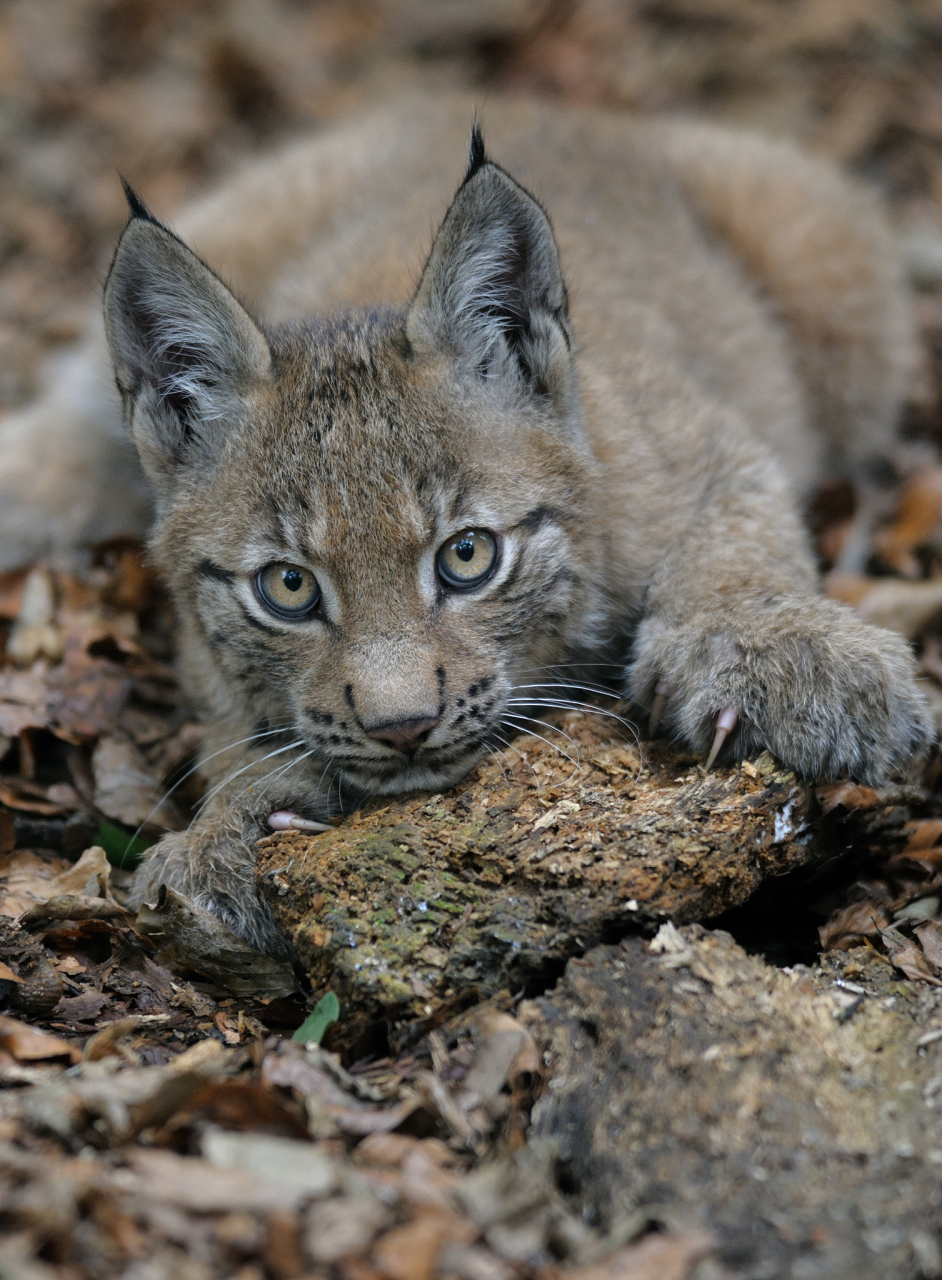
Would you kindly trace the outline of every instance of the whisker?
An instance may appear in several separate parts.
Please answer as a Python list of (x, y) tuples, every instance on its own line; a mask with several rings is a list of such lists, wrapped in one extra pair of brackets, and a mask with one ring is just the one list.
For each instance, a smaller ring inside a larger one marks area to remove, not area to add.
[(510, 767), (509, 759), (503, 750), (491, 744), (487, 753), (491, 756), (495, 758), (495, 762), (501, 773), (505, 783), (509, 785), (510, 781), (507, 771), (496, 757), (499, 757)]
[(290, 760), (284, 765), (275, 766), (260, 778), (251, 780), (241, 791), (227, 801), (230, 806), (234, 806), (243, 796), (253, 791), (257, 788), (266, 789), (266, 784), (280, 776), (314, 752), (313, 748), (301, 755)]
[(522, 713), (512, 713), (509, 716), (505, 714), (504, 719), (514, 719), (540, 725), (550, 731), (556, 732), (561, 736), (575, 748), (577, 747), (571, 736), (558, 726), (542, 720), (536, 717), (528, 716)]
[(157, 811), (184, 782), (211, 760), (241, 745), (285, 732), (290, 724), (270, 730), (253, 734), (231, 743), (208, 756), (199, 760), (170, 787), (163, 794), (160, 799), (141, 823), (131, 837), (131, 841), (137, 838)]
[(610, 700), (619, 701), (618, 695), (611, 689), (607, 690), (579, 681), (563, 679), (561, 680), (523, 684), (516, 684), (511, 687), (511, 692), (526, 689), (539, 689), (564, 691), (568, 688), (591, 694)]
[(494, 728), (490, 734), (508, 749), (518, 755), (521, 761), (529, 767), (536, 780), (537, 792), (541, 789), (541, 781), (526, 755), (513, 745), (507, 738), (502, 735)]
[(644, 766), (641, 737), (638, 728), (634, 723), (615, 713), (594, 705), (573, 700), (560, 700), (544, 698), (528, 698), (518, 699), (510, 698), (507, 705), (527, 705), (555, 707), (562, 710), (578, 710), (607, 717), (616, 720), (626, 731), (638, 751), (641, 772)]
[(550, 663), (528, 668), (520, 668), (520, 674), (526, 674), (544, 671), (553, 671), (570, 669), (583, 670), (611, 670), (620, 674), (624, 671), (625, 663), (621, 662), (606, 663), (602, 662), (575, 661), (567, 663)]
[(555, 707), (562, 710), (572, 710), (594, 714), (613, 719), (628, 727), (633, 727), (631, 723), (618, 714), (593, 704), (571, 699), (558, 699), (535, 697), (526, 697), (522, 698), (508, 698), (507, 705), (526, 705)]
[(268, 760), (289, 750), (304, 746), (304, 740), (297, 740), (272, 752), (271, 752), (257, 760), (252, 760), (242, 768), (223, 779), (203, 800), (197, 811), (196, 818), (200, 816), (208, 804), (223, 788), (250, 769)]
[[(518, 727), (541, 741), (569, 761), (577, 771), (581, 770), (581, 765), (559, 746), (529, 728), (524, 717), (505, 716), (504, 718), (512, 722), (518, 721)], [(560, 732), (553, 726), (538, 720), (533, 720), (529, 723), (539, 723), (551, 731)], [(571, 742), (567, 735), (563, 735)]]

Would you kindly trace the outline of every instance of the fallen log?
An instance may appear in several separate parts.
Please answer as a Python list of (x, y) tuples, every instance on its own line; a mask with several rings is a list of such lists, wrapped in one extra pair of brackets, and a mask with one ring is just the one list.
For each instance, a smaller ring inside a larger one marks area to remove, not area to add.
[(669, 919), (680, 922), (708, 919), (746, 901), (764, 879), (785, 873), (817, 857), (814, 791), (766, 754), (754, 762), (706, 773), (697, 759), (653, 744), (640, 751), (600, 716), (568, 716), (558, 743), (526, 736), (514, 743), (521, 758), (511, 771), (496, 756), (484, 760), (461, 787), (445, 795), (382, 798), (321, 835), (281, 832), (259, 842), (258, 882), (316, 990), (331, 989), (340, 997), (345, 1022), (382, 1017), (393, 1026), (393, 1045), (413, 1021), (412, 1033), (496, 992), (542, 991), (569, 959), (596, 944)]

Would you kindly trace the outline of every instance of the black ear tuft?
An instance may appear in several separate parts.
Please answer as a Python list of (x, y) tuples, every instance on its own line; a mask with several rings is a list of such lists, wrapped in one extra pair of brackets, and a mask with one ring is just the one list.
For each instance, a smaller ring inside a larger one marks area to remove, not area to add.
[(472, 127), (469, 145), (469, 164), (462, 186), (471, 180), (489, 161), (486, 153), (482, 130), (479, 121), (475, 120)]
[(119, 175), (128, 205), (131, 219), (142, 219), (160, 225), (158, 220), (150, 211), (124, 177)]

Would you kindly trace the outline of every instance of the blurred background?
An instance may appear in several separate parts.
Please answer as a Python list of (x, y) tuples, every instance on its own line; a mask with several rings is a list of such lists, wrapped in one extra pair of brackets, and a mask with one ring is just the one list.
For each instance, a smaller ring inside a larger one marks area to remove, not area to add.
[(641, 111), (694, 111), (792, 136), (884, 188), (906, 237), (912, 268), (925, 288), (919, 304), (928, 357), (924, 393), (912, 414), (936, 436), (942, 360), (942, 185), (942, 0), (0, 0), (0, 410), (20, 404), (34, 394), (42, 354), (76, 335), (88, 292), (100, 281), (125, 214), (116, 172), (126, 175), (158, 211), (167, 212), (245, 157), (300, 132), (319, 128), (395, 87), (421, 83), (466, 86), (480, 103), (496, 91), (527, 93)]

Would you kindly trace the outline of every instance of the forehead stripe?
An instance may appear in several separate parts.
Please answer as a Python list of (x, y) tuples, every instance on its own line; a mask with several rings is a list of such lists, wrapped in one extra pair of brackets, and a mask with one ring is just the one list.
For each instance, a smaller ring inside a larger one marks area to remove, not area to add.
[(547, 505), (541, 505), (534, 508), (524, 516), (512, 527), (514, 531), (519, 530), (525, 530), (533, 532), (548, 524), (554, 524), (561, 525), (566, 523), (567, 518), (571, 518), (571, 514), (566, 512), (559, 508)]

